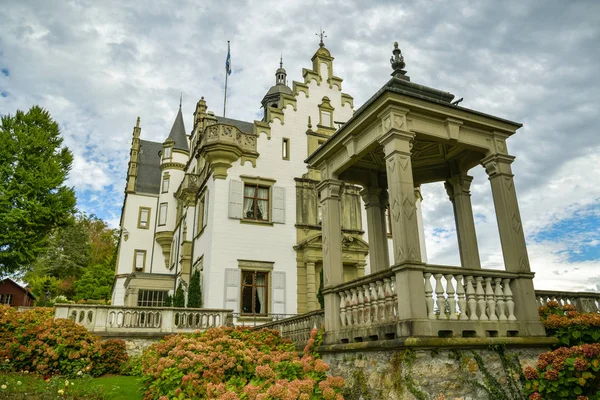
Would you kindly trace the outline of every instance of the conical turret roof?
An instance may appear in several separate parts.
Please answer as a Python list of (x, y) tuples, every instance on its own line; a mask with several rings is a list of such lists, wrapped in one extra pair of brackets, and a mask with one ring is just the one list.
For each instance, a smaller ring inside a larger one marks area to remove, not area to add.
[(174, 122), (168, 138), (172, 140), (174, 144), (173, 148), (186, 151), (189, 151), (189, 147), (185, 128), (183, 119), (181, 106), (180, 105), (179, 110)]

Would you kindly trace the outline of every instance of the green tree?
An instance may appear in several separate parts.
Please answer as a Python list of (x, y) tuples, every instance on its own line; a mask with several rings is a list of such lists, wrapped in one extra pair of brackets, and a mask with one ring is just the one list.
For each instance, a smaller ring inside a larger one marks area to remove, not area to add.
[(175, 295), (173, 299), (173, 307), (185, 307), (185, 297), (182, 282), (180, 281), (177, 287)]
[(6, 115), (1, 117), (0, 128), (0, 274), (8, 274), (22, 271), (24, 267), (32, 263), (45, 248), (48, 236), (54, 229), (68, 225), (76, 203), (74, 190), (65, 186), (65, 181), (72, 164), (73, 157), (68, 148), (64, 147), (58, 124), (53, 120), (48, 112), (35, 105), (28, 112), (18, 111), (14, 116)]
[(98, 264), (87, 268), (82, 277), (76, 281), (74, 285), (75, 291), (75, 300), (108, 300), (110, 297), (112, 285), (114, 277), (114, 271), (112, 267), (108, 265)]
[(200, 273), (197, 269), (192, 275), (189, 286), (187, 307), (192, 308), (201, 308), (203, 305), (202, 293), (201, 284)]

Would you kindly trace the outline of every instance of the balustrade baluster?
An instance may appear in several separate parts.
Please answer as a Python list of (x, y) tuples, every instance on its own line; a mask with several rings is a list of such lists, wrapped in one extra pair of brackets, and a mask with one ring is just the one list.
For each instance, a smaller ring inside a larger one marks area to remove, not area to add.
[(375, 282), (377, 287), (377, 295), (378, 311), (378, 315), (377, 322), (379, 323), (384, 322), (386, 318), (385, 311), (385, 295), (383, 285), (383, 281), (379, 280)]
[(352, 313), (352, 322), (353, 326), (355, 326), (359, 325), (358, 314), (358, 302), (357, 291), (354, 287), (350, 290), (351, 292)]
[(385, 321), (388, 322), (393, 321), (394, 316), (393, 311), (393, 301), (391, 287), (391, 282), (389, 278), (384, 278), (384, 290), (386, 310), (385, 317)]
[(447, 285), (446, 286), (447, 300), (449, 308), (449, 319), (454, 320), (458, 319), (457, 316), (456, 307), (455, 290), (453, 286), (453, 281), (452, 283), (453, 275), (451, 274), (446, 274), (445, 277)]
[(364, 321), (365, 325), (369, 325), (371, 322), (371, 306), (372, 308), (371, 301), (369, 287), (366, 283), (365, 285), (362, 285), (362, 289), (364, 293)]
[(350, 291), (349, 290), (345, 290), (344, 292), (346, 297), (346, 314), (347, 326), (351, 327), (352, 325), (352, 296)]
[(379, 307), (377, 297), (377, 290), (376, 286), (374, 282), (371, 282), (369, 285), (371, 291), (370, 296), (372, 308), (371, 313), (372, 319), (372, 321), (375, 325), (378, 321), (379, 313)]
[(486, 307), (485, 292), (482, 285), (483, 279), (482, 277), (476, 277), (476, 292), (477, 302), (478, 314), (479, 320), (483, 320), (485, 321), (489, 320), (489, 319), (486, 313)]
[(467, 286), (466, 291), (468, 310), (468, 314), (469, 320), (478, 320), (477, 311), (477, 303), (476, 298), (475, 289), (473, 284), (474, 278), (473, 276), (467, 276), (466, 278)]
[(431, 285), (431, 281), (430, 281), (432, 274), (430, 273), (424, 273), (425, 295), (425, 299), (427, 310), (429, 320), (430, 319), (436, 319), (434, 308), (434, 302), (432, 294), (433, 293), (433, 289)]
[(505, 309), (505, 304), (504, 295), (501, 283), (502, 283), (502, 278), (494, 278), (495, 284), (495, 288), (496, 306), (498, 318), (501, 321), (506, 321), (507, 319)]
[(486, 296), (487, 304), (488, 316), (490, 320), (497, 321), (498, 319), (496, 312), (496, 302), (492, 285), (492, 277), (485, 277), (486, 287)]
[(466, 301), (464, 283), (463, 279), (463, 275), (456, 275), (457, 286), (456, 291), (458, 299), (458, 306), (460, 310), (460, 313), (458, 317), (460, 320), (464, 320), (468, 319), (466, 310), (466, 306), (467, 302)]
[(504, 295), (507, 313), (508, 313), (508, 319), (509, 321), (513, 321), (517, 320), (514, 314), (514, 307), (515, 305), (513, 299), (513, 294), (510, 288), (510, 279), (506, 278), (507, 279), (503, 279), (504, 287)]
[(446, 314), (445, 309), (445, 304), (444, 291), (441, 280), (443, 274), (433, 274), (436, 281), (435, 294), (436, 292), (436, 303), (437, 309), (439, 313), (439, 318), (441, 319), (445, 318)]
[(365, 305), (365, 301), (363, 292), (362, 287), (358, 286), (356, 290), (357, 291), (358, 301), (358, 313), (357, 311), (358, 319), (358, 323), (359, 325), (363, 325), (365, 324), (364, 315)]
[(346, 309), (346, 304), (345, 295), (343, 291), (339, 291), (338, 294), (340, 298), (340, 306), (339, 304), (340, 312), (340, 316), (341, 324), (344, 328), (347, 324), (346, 315), (347, 310)]

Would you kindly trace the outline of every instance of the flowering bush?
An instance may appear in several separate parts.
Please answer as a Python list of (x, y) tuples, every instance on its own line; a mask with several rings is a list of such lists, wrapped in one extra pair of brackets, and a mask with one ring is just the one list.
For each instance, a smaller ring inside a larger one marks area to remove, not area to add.
[(600, 339), (600, 314), (594, 313), (580, 313), (576, 311), (573, 305), (568, 304), (561, 307), (559, 303), (555, 301), (549, 301), (547, 305), (539, 308), (540, 317), (545, 327), (548, 336), (554, 336), (558, 338), (561, 345), (572, 346), (587, 343), (597, 343)]
[(12, 371), (25, 371), (36, 372), (45, 376), (60, 374), (71, 378), (81, 372), (97, 376), (117, 368), (127, 359), (122, 341), (109, 341), (103, 346), (98, 337), (88, 332), (86, 328), (66, 319), (54, 319), (54, 310), (50, 308), (36, 308), (22, 312), (17, 312), (12, 308), (5, 306), (0, 306), (0, 359), (9, 359)]
[(102, 375), (107, 373), (114, 374), (119, 374), (123, 365), (126, 365), (128, 361), (128, 357), (126, 350), (125, 341), (118, 339), (108, 339), (100, 342), (100, 346), (99, 359), (94, 369), (95, 375)]
[(343, 399), (340, 390), (344, 383), (342, 377), (327, 377), (328, 365), (312, 352), (318, 340), (316, 328), (312, 331), (311, 336), (302, 356), (298, 356), (294, 346), (288, 339), (282, 339), (277, 331), (263, 329), (259, 331), (221, 327), (194, 334), (170, 336), (160, 343), (154, 344), (145, 351), (142, 357), (142, 364), (146, 390), (145, 399), (158, 399), (163, 400), (172, 398), (243, 399), (255, 400), (280, 399)]
[(526, 381), (524, 387), (529, 399), (533, 400), (565, 398), (583, 400), (600, 399), (600, 393), (600, 348), (600, 344), (586, 344), (569, 348), (564, 347), (544, 353), (539, 356), (536, 368), (529, 366), (525, 367), (524, 374)]

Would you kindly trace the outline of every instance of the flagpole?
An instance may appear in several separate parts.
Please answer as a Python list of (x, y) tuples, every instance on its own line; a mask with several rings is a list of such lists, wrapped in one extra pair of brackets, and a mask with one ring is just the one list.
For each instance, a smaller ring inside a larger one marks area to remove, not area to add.
[[(225, 117), (226, 113), (227, 90), (228, 77), (229, 73), (229, 68), (226, 67), (225, 82), (224, 102), (223, 117)], [(230, 52), (230, 41), (228, 41), (228, 61), (226, 62), (229, 62)]]

